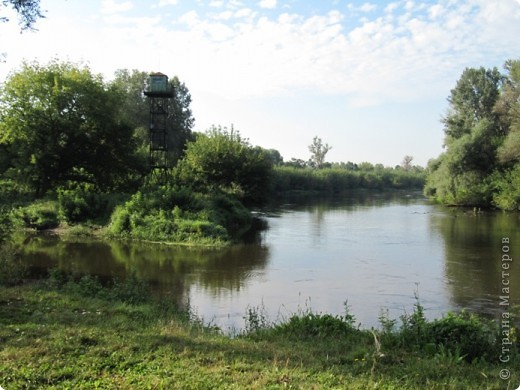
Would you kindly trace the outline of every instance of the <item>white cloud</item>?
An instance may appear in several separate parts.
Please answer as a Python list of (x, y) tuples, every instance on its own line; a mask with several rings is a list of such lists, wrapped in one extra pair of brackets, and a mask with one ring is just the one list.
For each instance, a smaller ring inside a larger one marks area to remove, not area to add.
[(234, 15), (237, 18), (243, 18), (253, 16), (253, 10), (249, 8), (241, 8), (241, 9), (235, 12)]
[(272, 9), (276, 8), (277, 2), (277, 0), (262, 0), (258, 3), (261, 8)]
[(399, 4), (395, 2), (388, 4), (385, 8), (385, 12), (387, 13), (391, 13), (400, 6), (399, 5)]
[(432, 6), (431, 6), (428, 11), (430, 18), (435, 19), (439, 17), (444, 13), (444, 9), (442, 5), (440, 4), (436, 4)]
[(364, 3), (359, 9), (363, 12), (369, 12), (373, 11), (378, 7), (374, 4), (370, 3)]
[(224, 4), (225, 3), (221, 0), (214, 0), (210, 2), (209, 5), (211, 7), (219, 8), (223, 6)]
[[(7, 51), (9, 64), (25, 55), (29, 59), (61, 53), (59, 57), (69, 56), (72, 60), (84, 58), (108, 74), (119, 68), (160, 69), (166, 73), (178, 74), (192, 90), (206, 92), (233, 99), (253, 97), (297, 94), (301, 91), (346, 96), (353, 105), (368, 105), (386, 101), (408, 101), (421, 97), (447, 93), (464, 67), (487, 65), (490, 58), (502, 57), (503, 61), (520, 52), (520, 9), (516, 0), (502, 0), (499, 5), (483, 0), (473, 0), (467, 3), (439, 0), (438, 4), (420, 10), (418, 5), (404, 16), (397, 12), (398, 3), (388, 5), (385, 12), (375, 18), (368, 14), (356, 28), (348, 28), (344, 21), (348, 17), (339, 11), (309, 16), (295, 13), (284, 13), (272, 18), (246, 8), (233, 8), (211, 15), (198, 8), (179, 17), (171, 24), (163, 24), (160, 16), (124, 17), (115, 13), (129, 8), (131, 2), (103, 1), (105, 17), (99, 20), (106, 24), (80, 30), (74, 28), (74, 20), (59, 23), (55, 20), (43, 19), (37, 34), (19, 36), (18, 30), (12, 35), (2, 33), (3, 51)], [(50, 42), (45, 45), (28, 44), (39, 40)], [(62, 31), (70, 31), (65, 37)]]
[(217, 14), (212, 16), (213, 19), (218, 20), (228, 20), (232, 18), (233, 16), (233, 12), (229, 10), (225, 11), (223, 11)]
[(157, 7), (163, 7), (167, 6), (176, 5), (178, 4), (178, 0), (159, 0)]
[(133, 8), (134, 6), (132, 2), (130, 1), (118, 2), (114, 0), (103, 0), (101, 3), (101, 12), (104, 14), (111, 14), (123, 12), (127, 11)]

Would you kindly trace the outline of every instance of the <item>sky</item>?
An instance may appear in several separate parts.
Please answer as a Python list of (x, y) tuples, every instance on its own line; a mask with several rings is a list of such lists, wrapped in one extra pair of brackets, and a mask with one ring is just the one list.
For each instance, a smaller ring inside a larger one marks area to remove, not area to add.
[(435, 0), (430, 1), (278, 0), (40, 0), (46, 17), (35, 24), (37, 31), (21, 33), (15, 16), (0, 5), (0, 16), (12, 16), (9, 22), (0, 24), (0, 53), (4, 53), (0, 68), (0, 83), (24, 61), (39, 61), (42, 65), (55, 58), (88, 66), (109, 81), (117, 69), (135, 69), (148, 72), (159, 71), (184, 82), (190, 91), (196, 131), (206, 131), (211, 125), (234, 126), (251, 144), (279, 150), (285, 161), (295, 158), (306, 160), (311, 156), (308, 147), (316, 135), (332, 147), (325, 160), (332, 162), (368, 162), (394, 166), (401, 163), (405, 155), (414, 156), (413, 164), (424, 166), (443, 151), (443, 126), (440, 120), (448, 111), (447, 98), (466, 67), (501, 68), (507, 59), (520, 59), (520, 0)]

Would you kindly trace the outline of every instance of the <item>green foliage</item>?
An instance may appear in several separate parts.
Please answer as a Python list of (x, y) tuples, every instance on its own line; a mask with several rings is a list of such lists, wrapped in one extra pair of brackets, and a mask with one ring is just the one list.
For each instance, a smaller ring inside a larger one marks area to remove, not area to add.
[(514, 168), (499, 174), (495, 174), (491, 179), (497, 191), (493, 195), (493, 204), (500, 209), (511, 211), (520, 211), (520, 164), (516, 164)]
[(466, 68), (463, 72), (454, 89), (452, 89), (448, 101), (450, 104), (450, 110), (447, 116), (443, 120), (445, 127), (446, 139), (445, 141), (448, 146), (452, 140), (461, 138), (464, 134), (471, 134), (473, 128), (482, 120), (490, 120), (494, 123), (497, 119), (497, 115), (492, 111), (499, 95), (499, 88), (504, 78), (497, 69), (486, 69), (482, 67), (478, 69), (472, 68)]
[(442, 353), (448, 351), (453, 355), (463, 357), (470, 362), (476, 359), (486, 359), (492, 362), (496, 357), (498, 348), (497, 341), (497, 333), (496, 326), (492, 323), (484, 320), (472, 315), (463, 312), (459, 314), (448, 313), (445, 317), (435, 320), (428, 324), (426, 338), (429, 342), (434, 343), (438, 346), (438, 350)]
[(317, 170), (306, 168), (299, 168), (292, 166), (283, 166), (279, 167), (275, 167), (272, 182), (272, 192), (277, 193), (295, 191), (305, 191), (318, 192), (332, 194), (339, 194), (354, 189), (410, 189), (414, 188), (418, 189), (424, 187), (424, 179), (425, 175), (422, 169), (416, 168), (408, 170), (388, 168), (368, 169), (349, 169), (345, 167), (336, 167), (324, 168)]
[(115, 194), (101, 193), (91, 184), (87, 183), (81, 183), (69, 182), (64, 186), (57, 189), (60, 218), (68, 222), (75, 223), (87, 221), (99, 220), (104, 222), (108, 219), (115, 207), (121, 200), (124, 196)]
[(230, 239), (232, 232), (240, 227), (249, 226), (251, 219), (249, 213), (236, 199), (224, 193), (203, 194), (191, 192), (188, 188), (184, 188), (164, 186), (151, 186), (143, 189), (135, 194), (123, 205), (116, 207), (111, 217), (110, 232), (114, 235), (152, 241), (180, 242), (210, 244), (221, 244)]
[(308, 337), (338, 337), (345, 336), (355, 330), (350, 321), (340, 316), (335, 316), (328, 314), (321, 314), (309, 313), (301, 316), (296, 315), (289, 318), (288, 322), (278, 325), (276, 328), (278, 332), (285, 334), (303, 338)]
[(519, 137), (520, 125), (519, 78), (520, 61), (507, 61), (505, 68), (509, 72), (504, 77), (497, 70), (473, 69), (466, 69), (457, 84), (456, 88), (451, 91), (449, 113), (443, 120), (445, 127), (445, 143), (447, 150), (437, 159), (429, 163), (427, 180), (424, 192), (438, 201), (447, 204), (486, 207), (493, 206), (508, 210), (517, 210), (520, 196), (520, 188), (510, 183), (516, 180), (517, 169), (520, 159)]
[(50, 229), (58, 227), (59, 223), (59, 214), (57, 201), (52, 200), (39, 200), (24, 207), (20, 207), (13, 212), (13, 218), (22, 222), (23, 226), (38, 230)]
[(351, 313), (347, 302), (344, 303), (345, 313), (343, 316), (339, 315), (334, 316), (330, 314), (314, 313), (309, 309), (303, 312), (291, 316), (288, 321), (278, 324), (274, 328), (274, 332), (282, 334), (292, 336), (299, 338), (312, 338), (316, 337), (333, 338), (345, 337), (357, 331), (355, 325), (355, 316)]
[(19, 72), (12, 74), (0, 90), (0, 143), (10, 157), (4, 174), (32, 188), (36, 196), (41, 197), (49, 190), (69, 180), (91, 182), (108, 189), (123, 188), (133, 183), (142, 172), (144, 161), (136, 155), (136, 145), (132, 129), (121, 114), (119, 91), (107, 87), (100, 76), (92, 74), (87, 67), (80, 68), (72, 64), (55, 61), (45, 66), (25, 63)]
[(272, 170), (272, 160), (268, 152), (261, 148), (251, 146), (248, 141), (241, 137), (240, 133), (232, 128), (213, 127), (205, 134), (199, 134), (194, 142), (188, 143), (185, 157), (179, 162), (175, 174), (176, 181), (197, 191), (223, 191), (234, 195), (248, 203), (259, 203), (265, 200), (268, 195), (268, 191)]
[[(0, 330), (0, 369), (2, 373), (2, 385), (6, 388), (24, 388), (29, 386), (37, 388), (126, 388), (145, 387), (168, 388), (338, 388), (361, 389), (376, 388), (408, 390), (423, 389), (498, 389), (509, 383), (499, 378), (496, 359), (489, 363), (480, 359), (468, 363), (461, 351), (433, 345), (431, 352), (422, 351), (417, 346), (384, 348), (378, 355), (377, 340), (385, 338), (369, 331), (355, 330), (344, 332), (343, 325), (327, 317), (317, 318), (329, 332), (315, 332), (315, 323), (310, 326), (312, 336), (290, 337), (273, 327), (231, 338), (204, 325), (188, 311), (180, 311), (168, 300), (155, 298), (137, 285), (132, 297), (145, 297), (138, 301), (114, 298), (111, 291), (115, 288), (115, 282), (101, 288), (94, 277), (70, 281), (67, 275), (58, 275), (60, 287), (55, 288), (36, 283), (10, 288), (0, 287), (0, 316), (2, 323)], [(517, 370), (512, 369), (510, 383), (516, 384), (520, 379)], [(511, 355), (511, 368), (519, 366), (516, 352)]]
[(382, 313), (380, 320), (383, 330), (381, 337), (383, 349), (391, 349), (398, 346), (414, 350), (420, 350), (444, 363), (458, 363), (463, 359), (469, 363), (479, 359), (491, 362), (496, 360), (499, 349), (499, 342), (496, 323), (465, 312), (455, 314), (450, 312), (444, 317), (430, 321), (426, 320), (424, 308), (416, 297), (413, 313), (401, 315), (402, 326), (398, 329), (395, 328), (396, 320), (390, 320), (387, 314)]
[(244, 317), (245, 323), (245, 330), (246, 334), (250, 334), (257, 333), (263, 330), (268, 329), (272, 325), (269, 319), (266, 309), (262, 302), (261, 306), (255, 307), (248, 306), (246, 309), (246, 316)]

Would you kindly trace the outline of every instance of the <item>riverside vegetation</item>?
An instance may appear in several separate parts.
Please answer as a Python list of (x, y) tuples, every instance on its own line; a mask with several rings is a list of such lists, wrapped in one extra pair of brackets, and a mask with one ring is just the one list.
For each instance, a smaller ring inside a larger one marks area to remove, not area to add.
[[(279, 323), (271, 323), (260, 307), (248, 309), (244, 315), (247, 330), (231, 339), (209, 325), (205, 325), (188, 311), (180, 311), (173, 305), (150, 294), (148, 286), (136, 279), (115, 280), (104, 287), (96, 277), (86, 276), (74, 279), (52, 269), (47, 279), (32, 283), (0, 288), (0, 316), (3, 325), (0, 329), (0, 359), (1, 385), (7, 388), (134, 388), (138, 387), (192, 389), (229, 388), (262, 388), (436, 389), (490, 389), (509, 388), (520, 381), (519, 370), (513, 370), (509, 382), (499, 379), (501, 336), (495, 323), (465, 313), (453, 314), (431, 321), (425, 320), (423, 308), (418, 300), (412, 312), (401, 316), (399, 323), (382, 312), (380, 329), (359, 329), (347, 306), (344, 315), (334, 316), (303, 309)], [(510, 334), (513, 345), (509, 353), (509, 368), (520, 367), (516, 334)]]
[[(260, 309), (250, 308), (245, 316), (247, 332), (232, 339), (149, 294), (141, 282), (130, 279), (104, 286), (92, 276), (76, 279), (52, 271), (46, 280), (30, 281), (7, 234), (14, 229), (53, 229), (70, 233), (195, 245), (228, 245), (252, 224), (249, 209), (262, 204), (275, 194), (302, 192), (338, 194), (356, 189), (421, 189), (427, 176), (427, 193), (449, 203), (486, 205), (460, 197), (450, 198), (442, 194), (466, 194), (467, 190), (445, 191), (438, 178), (457, 184), (463, 181), (451, 168), (472, 160), (472, 132), (455, 142), (438, 162), (431, 163), (427, 170), (407, 164), (392, 168), (366, 163), (325, 164), (323, 157), (284, 162), (277, 151), (253, 146), (232, 128), (213, 127), (203, 134), (193, 133), (189, 89), (175, 77), (170, 82), (175, 92), (170, 119), (169, 158), (174, 164), (167, 183), (154, 182), (147, 174), (147, 104), (141, 93), (147, 76), (144, 72), (121, 70), (109, 84), (86, 68), (54, 61), (47, 65), (24, 64), (19, 72), (12, 74), (0, 89), (0, 297), (0, 368), (2, 384), (5, 388), (76, 387), (136, 387), (200, 388), (243, 386), (263, 387), (436, 388), (497, 388), (505, 383), (498, 378), (501, 335), (493, 323), (465, 314), (451, 314), (439, 320), (428, 322), (418, 301), (412, 314), (401, 317), (401, 324), (382, 315), (380, 330), (359, 330), (350, 312), (340, 317), (303, 311), (280, 323), (270, 323)], [(486, 187), (487, 197), (495, 206), (513, 210), (517, 209), (519, 186), (509, 184), (517, 169), (515, 128), (518, 99), (508, 102), (509, 123), (488, 152), (503, 155), (490, 173), (494, 184)], [(518, 365), (518, 340), (512, 327), (511, 366)], [(453, 150), (465, 150), (461, 164), (451, 164)], [(504, 93), (509, 93), (516, 84), (504, 82)], [(508, 69), (518, 69), (515, 61)], [(510, 379), (518, 381), (518, 371)]]

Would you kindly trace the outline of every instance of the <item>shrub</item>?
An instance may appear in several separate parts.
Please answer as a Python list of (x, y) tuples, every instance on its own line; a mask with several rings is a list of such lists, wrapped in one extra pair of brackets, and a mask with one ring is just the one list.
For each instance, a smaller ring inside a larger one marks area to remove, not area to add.
[(111, 216), (110, 232), (115, 235), (131, 237), (144, 240), (175, 242), (196, 242), (208, 244), (218, 244), (228, 241), (233, 232), (250, 225), (251, 219), (249, 212), (242, 204), (231, 195), (217, 191), (210, 194), (193, 193), (184, 188), (178, 188), (174, 186), (162, 186), (160, 187), (150, 187), (136, 193), (123, 205), (116, 208)]
[(105, 193), (98, 192), (93, 185), (86, 183), (70, 183), (65, 187), (57, 189), (60, 218), (73, 223), (91, 220), (108, 218), (115, 206), (120, 200), (121, 196)]
[(207, 133), (198, 135), (196, 141), (188, 143), (185, 156), (179, 163), (174, 173), (176, 181), (199, 192), (210, 192), (216, 190), (227, 192), (239, 197), (246, 203), (261, 203), (267, 199), (272, 170), (272, 160), (268, 152), (261, 148), (251, 146), (247, 140), (241, 137), (240, 133), (232, 128), (212, 127)]
[(468, 313), (464, 312), (458, 314), (448, 313), (448, 315), (440, 319), (436, 319), (427, 325), (427, 338), (429, 342), (434, 343), (442, 349), (446, 349), (452, 353), (458, 352), (469, 361), (480, 358), (493, 360), (496, 356), (497, 351), (496, 340), (496, 330), (493, 324)]
[(58, 205), (56, 201), (46, 200), (39, 200), (27, 206), (18, 208), (14, 213), (15, 218), (17, 218), (22, 221), (25, 227), (33, 228), (38, 230), (51, 229), (56, 227), (59, 225), (58, 210)]

